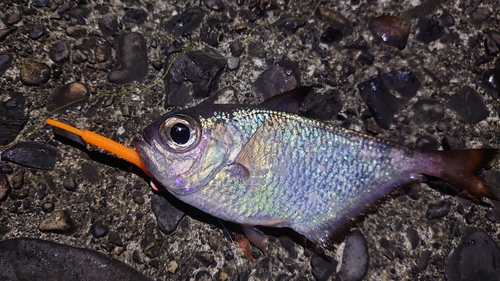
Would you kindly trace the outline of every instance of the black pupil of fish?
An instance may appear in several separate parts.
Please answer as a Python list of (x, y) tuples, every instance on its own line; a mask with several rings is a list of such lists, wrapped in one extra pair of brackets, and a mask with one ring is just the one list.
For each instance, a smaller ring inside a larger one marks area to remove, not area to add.
[(190, 131), (188, 127), (184, 124), (180, 123), (177, 123), (171, 127), (170, 133), (171, 139), (177, 144), (181, 144), (179, 145), (185, 144), (189, 141), (190, 137)]

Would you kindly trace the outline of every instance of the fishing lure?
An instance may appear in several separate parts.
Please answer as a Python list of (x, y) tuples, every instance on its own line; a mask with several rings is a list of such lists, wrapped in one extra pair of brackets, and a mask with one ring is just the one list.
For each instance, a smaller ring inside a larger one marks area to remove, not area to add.
[(272, 98), (259, 105), (202, 105), (166, 114), (143, 131), (143, 139), (135, 139), (133, 143), (140, 159), (136, 164), (148, 173), (156, 184), (164, 187), (180, 200), (216, 217), (241, 224), (245, 233), (252, 243), (261, 249), (265, 249), (263, 235), (253, 226), (289, 227), (326, 248), (332, 248), (332, 240), (340, 229), (350, 225), (352, 219), (395, 189), (415, 183), (425, 182), (429, 177), (441, 179), (463, 190), (496, 200), (500, 199), (497, 192), (484, 184), (480, 177), (480, 171), (488, 166), (498, 153), (497, 149), (479, 149), (444, 151), (432, 151), (412, 149), (298, 115), (301, 100), (311, 91), (309, 87), (302, 87)]

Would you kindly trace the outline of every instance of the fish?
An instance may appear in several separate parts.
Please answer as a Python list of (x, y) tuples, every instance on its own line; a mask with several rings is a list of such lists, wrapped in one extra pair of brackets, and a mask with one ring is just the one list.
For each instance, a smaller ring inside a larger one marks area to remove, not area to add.
[(498, 149), (478, 149), (435, 151), (410, 148), (300, 115), (299, 108), (303, 99), (312, 89), (304, 86), (270, 99), (258, 105), (230, 104), (204, 104), (168, 113), (144, 129), (141, 138), (133, 139), (133, 145), (153, 180), (152, 186), (156, 189), (163, 187), (180, 200), (204, 212), (223, 220), (240, 224), (251, 242), (261, 250), (265, 249), (263, 235), (257, 226), (290, 228), (325, 248), (330, 249), (338, 231), (351, 224), (353, 219), (393, 191), (404, 186), (424, 182), (429, 179), (440, 179), (468, 192), (499, 201), (499, 193), (491, 187), (485, 184), (481, 177), (482, 170), (488, 167), (498, 154)]

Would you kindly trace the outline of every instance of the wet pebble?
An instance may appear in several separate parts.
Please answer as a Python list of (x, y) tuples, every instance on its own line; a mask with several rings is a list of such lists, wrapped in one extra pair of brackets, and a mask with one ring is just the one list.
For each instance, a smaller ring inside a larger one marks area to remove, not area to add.
[(500, 248), (498, 245), (489, 235), (482, 231), (474, 228), (468, 228), (462, 241), (453, 251), (449, 257), (446, 270), (446, 273), (448, 280), (461, 280), (465, 281), (486, 280), (497, 280), (500, 275)]
[(5, 145), (11, 143), (21, 131), (28, 120), (27, 114), (25, 111), (25, 102), (24, 94), (19, 92), (10, 92), (7, 94), (11, 97), (7, 101), (0, 103), (0, 132), (2, 132), (0, 135), (0, 145)]
[(468, 124), (474, 124), (480, 121), (485, 119), (489, 116), (489, 112), (483, 100), (479, 94), (475, 90), (468, 86), (464, 86), (464, 87), (457, 91), (448, 101), (446, 105), (449, 108), (453, 110), (460, 116), (461, 120)]
[(108, 76), (108, 81), (112, 83), (123, 84), (142, 80), (146, 75), (148, 71), (148, 57), (146, 41), (142, 35), (138, 33), (130, 33), (121, 37), (119, 44), (119, 55), (118, 59), (120, 60), (121, 64), (120, 68), (111, 71)]
[(49, 66), (43, 63), (31, 61), (28, 61), (21, 66), (20, 73), (20, 77), (21, 81), (24, 85), (33, 86), (38, 86), (43, 84), (47, 82), (50, 78), (51, 74), (51, 70)]
[(414, 104), (412, 108), (413, 114), (411, 121), (415, 124), (432, 124), (441, 120), (444, 116), (444, 107), (438, 101), (430, 99), (420, 99)]
[(479, 26), (490, 17), (492, 13), (490, 9), (487, 7), (478, 7), (472, 11), (470, 17), (472, 21), (474, 24)]
[(13, 56), (10, 54), (0, 54), (0, 77), (9, 69), (11, 65), (13, 60)]
[(337, 43), (341, 41), (343, 37), (342, 31), (339, 29), (332, 27), (330, 27), (324, 31), (321, 35), (320, 37), (320, 41), (327, 44)]
[(196, 7), (194, 8), (190, 8), (185, 11), (181, 14), (174, 17), (171, 20), (164, 23), (164, 28), (173, 35), (177, 37), (180, 37), (193, 31), (198, 28), (201, 24), (203, 20), (205, 13), (203, 9)]
[(123, 246), (123, 241), (119, 233), (114, 231), (110, 231), (108, 237), (108, 242), (116, 246)]
[(402, 17), (387, 15), (376, 17), (369, 22), (369, 28), (372, 33), (376, 38), (380, 40), (386, 44), (400, 49), (404, 49), (406, 45), (410, 30), (410, 26), (408, 22), (401, 18)]
[(414, 249), (419, 245), (420, 239), (420, 238), (417, 231), (412, 227), (408, 227), (406, 230), (406, 235), (410, 243), (412, 249)]
[(430, 258), (432, 254), (432, 251), (426, 250), (424, 250), (420, 255), (418, 260), (417, 263), (417, 268), (421, 271), (425, 270), (426, 269)]
[(38, 227), (39, 230), (44, 232), (65, 233), (70, 233), (73, 229), (73, 224), (72, 220), (70, 216), (66, 211), (60, 210), (56, 210), (47, 217), (41, 221)]
[(114, 16), (108, 16), (104, 17), (98, 21), (98, 25), (104, 37), (109, 37), (115, 35), (118, 31), (118, 22), (116, 16), (112, 15)]
[(132, 198), (135, 203), (139, 205), (143, 205), (145, 202), (145, 200), (141, 191), (134, 191), (132, 194)]
[(485, 88), (490, 95), (494, 98), (498, 98), (500, 95), (500, 68), (493, 68), (495, 69), (490, 69), (485, 72), (483, 77), (483, 81), (479, 84), (484, 88)]
[(48, 213), (52, 212), (55, 208), (55, 204), (52, 202), (46, 202), (42, 204), (41, 208), (43, 212)]
[(325, 258), (319, 255), (315, 254), (314, 254), (311, 259), (310, 263), (312, 268), (312, 273), (316, 280), (319, 281), (325, 281), (329, 279), (330, 277), (335, 271), (337, 267), (338, 263), (337, 261), (330, 257)]
[(2, 267), (2, 280), (95, 280), (118, 281), (126, 280), (147, 281), (152, 280), (129, 266), (94, 250), (79, 248), (43, 240), (39, 239), (19, 238), (0, 241), (0, 263)]
[(450, 27), (454, 25), (455, 23), (455, 21), (453, 17), (447, 10), (443, 10), (443, 12), (439, 18), (440, 20), (441, 25), (446, 27)]
[(313, 118), (323, 120), (329, 120), (333, 118), (342, 110), (343, 104), (340, 94), (337, 90), (331, 90), (323, 94), (315, 93), (311, 93), (305, 98), (303, 108), (302, 106), (301, 110), (305, 110), (304, 115)]
[(6, 175), (0, 174), (0, 201), (4, 199), (7, 195), (11, 189), (11, 187)]
[(35, 142), (28, 141), (24, 141), (16, 144), (10, 148), (2, 152), (1, 160), (7, 161), (31, 168), (47, 170), (51, 170), (54, 168), (57, 158), (57, 149), (51, 145)]
[(223, 2), (220, 0), (204, 0), (205, 5), (210, 9), (211, 9), (215, 11), (223, 11), (225, 7)]
[(146, 21), (148, 17), (148, 13), (146, 11), (138, 9), (132, 9), (127, 11), (126, 11), (122, 19), (124, 22), (128, 22), (133, 23), (138, 25), (142, 24)]
[(5, 164), (0, 164), (0, 173), (3, 174), (11, 174), (13, 173), (13, 169), (11, 165)]
[(425, 215), (428, 220), (437, 219), (441, 218), (447, 215), (449, 212), (451, 208), (451, 203), (447, 201), (441, 201), (435, 204), (428, 204), (427, 210)]
[(109, 232), (109, 228), (107, 225), (103, 224), (103, 222), (102, 220), (98, 220), (92, 224), (90, 228), (90, 232), (94, 238), (98, 238), (103, 237)]
[(110, 59), (112, 52), (112, 50), (110, 46), (106, 43), (102, 43), (97, 45), (94, 50), (94, 55), (97, 62), (102, 63), (107, 61)]
[(257, 92), (262, 95), (266, 99), (271, 97), (294, 89), (300, 86), (300, 70), (297, 63), (292, 61), (284, 60), (276, 63), (271, 66), (264, 71), (257, 79), (254, 83), (254, 86)]
[(7, 37), (9, 35), (13, 33), (16, 29), (16, 27), (9, 27), (11, 28), (1, 29), (0, 32), (0, 42), (4, 41)]
[(216, 88), (219, 78), (226, 64), (226, 59), (219, 59), (221, 56), (217, 54), (211, 54), (201, 51), (193, 51), (179, 56), (172, 65), (168, 74), (165, 78), (165, 88), (167, 96), (167, 102), (172, 103), (169, 105), (181, 105), (172, 98), (183, 93), (184, 97), (179, 95), (180, 101), (185, 101), (189, 100), (191, 96), (197, 98), (203, 98), (208, 96), (213, 93)]
[(239, 64), (240, 61), (238, 57), (229, 57), (227, 60), (227, 65), (229, 70), (234, 70), (238, 68)]
[(494, 209), (496, 210), (492, 210), (486, 213), (485, 217), (491, 222), (496, 223), (496, 222), (500, 222), (500, 210)]
[(424, 44), (428, 44), (439, 39), (443, 34), (443, 30), (439, 22), (434, 19), (430, 18), (420, 18), (417, 24), (418, 31), (416, 35), (416, 39), (424, 43)]
[(342, 256), (342, 263), (338, 272), (336, 276), (336, 280), (351, 281), (359, 281), (363, 279), (366, 275), (368, 268), (369, 260), (368, 249), (366, 241), (364, 235), (358, 230), (354, 230), (348, 234), (345, 240), (345, 245)]
[(27, 28), (28, 36), (31, 39), (36, 40), (38, 39), (45, 34), (45, 27), (37, 25), (32, 25)]
[[(493, 56), (497, 55), (499, 52), (499, 48), (500, 44), (497, 44), (494, 40), (490, 34), (489, 33), (486, 37), (485, 42), (485, 49), (487, 54)], [(497, 36), (500, 36), (500, 35), (497, 34)]]
[(64, 41), (61, 41), (57, 43), (49, 50), (49, 56), (51, 60), (57, 63), (68, 59), (70, 55), (70, 52), (68, 44)]
[(215, 262), (214, 256), (212, 252), (205, 251), (202, 251), (195, 253), (194, 256), (201, 264), (204, 267), (208, 267)]
[(177, 227), (180, 221), (184, 217), (184, 213), (176, 208), (172, 205), (164, 198), (160, 196), (156, 195), (152, 195), (151, 200), (151, 208), (156, 218), (158, 228), (164, 233), (168, 235), (174, 231)]
[(66, 34), (69, 36), (73, 37), (78, 38), (84, 37), (88, 35), (87, 29), (85, 27), (81, 26), (77, 26), (73, 25), (75, 26), (68, 26), (66, 30)]
[(430, 150), (438, 150), (440, 146), (440, 144), (438, 140), (431, 136), (421, 136), (416, 140), (415, 147), (418, 148)]
[[(47, 111), (52, 112), (57, 109), (62, 109), (66, 110), (74, 108), (80, 105), (86, 101), (90, 94), (89, 91), (85, 85), (77, 82), (67, 84), (56, 87), (52, 92), (49, 98), (47, 105)], [(70, 106), (67, 105), (70, 104)]]
[(478, 217), (476, 213), (472, 210), (464, 214), (464, 219), (466, 220), (467, 224), (472, 224), (477, 218)]
[(64, 189), (71, 192), (76, 190), (77, 186), (76, 182), (73, 177), (65, 177), (62, 184)]

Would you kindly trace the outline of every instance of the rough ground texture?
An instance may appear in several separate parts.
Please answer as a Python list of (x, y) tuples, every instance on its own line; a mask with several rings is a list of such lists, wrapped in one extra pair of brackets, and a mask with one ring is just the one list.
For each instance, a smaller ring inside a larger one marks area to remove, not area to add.
[[(291, 1), (210, 0), (200, 1), (62, 1), (0, 1), (0, 135), (2, 159), (0, 163), (0, 241), (0, 265), (12, 271), (22, 271), (23, 267), (9, 261), (18, 249), (8, 239), (25, 237), (60, 243), (30, 242), (41, 246), (34, 252), (24, 250), (27, 267), (36, 267), (35, 260), (44, 266), (68, 262), (68, 268), (80, 266), (71, 259), (48, 258), (61, 251), (60, 244), (87, 249), (78, 253), (91, 259), (103, 259), (103, 255), (132, 267), (146, 278), (164, 280), (499, 280), (500, 211), (492, 206), (459, 198), (455, 189), (436, 183), (413, 186), (391, 195), (359, 219), (346, 239), (338, 243), (336, 251), (324, 253), (290, 230), (265, 230), (269, 238), (266, 256), (253, 247), (253, 262), (241, 251), (232, 233), (240, 231), (237, 226), (221, 222), (176, 201), (167, 194), (154, 194), (140, 171), (60, 131), (41, 125), (48, 116), (110, 137), (126, 145), (147, 125), (174, 107), (185, 107), (200, 103), (257, 103), (266, 98), (301, 85), (314, 85), (314, 90), (304, 103), (303, 114), (408, 146), (449, 149), (500, 147), (499, 99), (500, 83), (500, 17), (498, 0), (476, 1), (368, 1), (364, 0), (332, 1)], [(485, 176), (492, 187), (500, 189), (500, 167), (497, 163)], [(40, 280), (49, 279), (50, 275), (42, 270)]]

